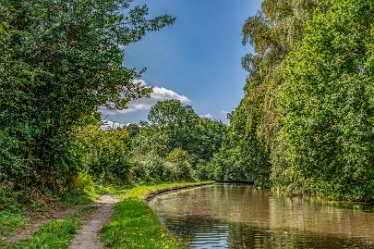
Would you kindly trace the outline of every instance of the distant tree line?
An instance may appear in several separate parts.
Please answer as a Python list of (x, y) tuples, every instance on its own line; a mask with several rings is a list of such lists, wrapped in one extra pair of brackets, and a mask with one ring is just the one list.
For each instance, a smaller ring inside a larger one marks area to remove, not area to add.
[(191, 106), (186, 106), (175, 100), (165, 100), (157, 103), (149, 112), (149, 122), (144, 121), (139, 124), (131, 124), (122, 128), (104, 130), (98, 125), (88, 126), (79, 132), (76, 141), (76, 151), (80, 151), (80, 161), (85, 170), (96, 181), (103, 183), (132, 184), (169, 182), (178, 181), (192, 181), (209, 178), (205, 165), (213, 155), (221, 147), (227, 127), (222, 122), (200, 117), (194, 111)]

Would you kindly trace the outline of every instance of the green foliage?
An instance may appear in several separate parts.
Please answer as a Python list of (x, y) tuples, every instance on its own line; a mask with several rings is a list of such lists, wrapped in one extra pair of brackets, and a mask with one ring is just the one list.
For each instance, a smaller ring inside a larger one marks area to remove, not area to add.
[(156, 103), (151, 109), (148, 116), (148, 120), (154, 125), (160, 128), (169, 127), (184, 127), (182, 126), (193, 124), (196, 119), (198, 119), (198, 115), (193, 111), (192, 106), (186, 105), (188, 106), (183, 106), (180, 101), (171, 99), (173, 100), (167, 100)]
[(218, 152), (212, 158), (208, 165), (212, 172), (211, 179), (214, 179), (218, 181), (239, 182), (249, 182), (254, 183), (259, 186), (269, 186), (270, 166), (269, 155), (263, 143), (260, 142), (253, 130), (249, 131), (246, 128), (247, 114), (243, 105), (243, 101), (234, 112), (230, 114), (230, 126), (226, 135), (224, 144)]
[(174, 175), (177, 181), (190, 180), (194, 179), (193, 178), (193, 173), (191, 164), (187, 161), (178, 161), (172, 165)]
[(15, 192), (14, 192), (10, 186), (6, 185), (0, 185), (0, 211), (5, 210), (9, 211), (14, 212), (20, 211), (22, 207), (21, 207), (20, 203), (21, 195), (23, 194)]
[(274, 180), (279, 185), (317, 194), (336, 199), (361, 200), (374, 200), (374, 179), (373, 109), (374, 70), (373, 57), (374, 36), (372, 31), (374, 26), (374, 5), (373, 1), (357, 0), (334, 0), (329, 2), (329, 8), (318, 8), (313, 19), (308, 25), (305, 31), (305, 38), (301, 46), (289, 56), (284, 66), (285, 83), (282, 87), (279, 101), (280, 105), (280, 122), (279, 149), (277, 153), (277, 167), (274, 173)]
[(185, 106), (176, 100), (168, 100), (159, 102), (150, 110), (149, 119), (152, 125), (145, 127), (143, 134), (150, 137), (155, 137), (154, 142), (159, 147), (154, 152), (165, 158), (174, 149), (179, 148), (189, 153), (199, 159), (208, 160), (220, 147), (222, 143), (223, 137), (226, 131), (226, 126), (221, 122), (199, 117), (194, 111), (191, 106)]
[(12, 248), (17, 249), (36, 249), (40, 248), (53, 249), (57, 248), (61, 249), (68, 248), (69, 243), (74, 237), (80, 224), (80, 220), (75, 217), (70, 217), (65, 219), (58, 219), (48, 224), (44, 225), (34, 234), (32, 238), (20, 243), (14, 245)]
[(170, 152), (166, 158), (167, 161), (171, 163), (176, 163), (182, 161), (186, 161), (190, 163), (190, 164), (194, 164), (196, 159), (192, 156), (186, 151), (185, 151), (180, 148), (176, 148)]
[(99, 192), (97, 188), (100, 187), (96, 184), (95, 184), (92, 178), (88, 173), (88, 171), (77, 174), (73, 179), (73, 184), (68, 191), (64, 193), (61, 197), (62, 200), (64, 205), (67, 206), (83, 204), (91, 202), (98, 198), (99, 194)]
[(314, 10), (317, 6), (318, 0), (264, 0), (262, 3), (262, 10), (254, 16), (248, 18), (245, 22), (242, 29), (243, 37), (243, 45), (251, 44), (254, 49), (255, 54), (248, 54), (243, 57), (242, 62), (243, 68), (249, 72), (246, 82), (243, 103), (247, 117), (247, 129), (258, 137), (260, 141), (266, 145), (267, 149), (272, 150), (276, 145), (274, 144), (277, 134), (278, 94), (279, 87), (284, 82), (282, 69), (281, 67), (282, 63), (291, 51), (298, 46), (304, 35), (304, 28), (308, 20), (312, 18)]
[(146, 88), (132, 80), (139, 75), (123, 66), (125, 46), (141, 39), (146, 33), (157, 30), (174, 22), (174, 18), (162, 16), (147, 20), (148, 10), (146, 6), (129, 8), (131, 0), (110, 0), (106, 1), (90, 0), (77, 1), (73, 0), (31, 0), (19, 1), (5, 0), (0, 3), (0, 80), (0, 182), (11, 181), (19, 189), (34, 185), (52, 188), (56, 191), (65, 191), (67, 182), (81, 169), (72, 147), (73, 133), (77, 126), (83, 126), (98, 118), (97, 108), (103, 104), (111, 108), (124, 108), (130, 100), (149, 94), (152, 89)]
[(210, 163), (215, 179), (224, 180), (237, 179), (257, 180), (268, 186), (271, 166), (271, 180), (275, 187), (295, 192), (317, 194), (328, 198), (354, 200), (373, 200), (373, 194), (373, 139), (372, 128), (373, 36), (373, 4), (369, 1), (360, 0), (350, 1), (326, 1), (310, 0), (306, 1), (266, 0), (262, 4), (262, 10), (256, 15), (247, 19), (243, 27), (243, 44), (251, 43), (256, 53), (243, 56), (243, 66), (249, 73), (245, 90), (245, 97), (231, 117), (231, 121), (224, 148), (215, 155)]
[(133, 125), (127, 129), (137, 134), (131, 138), (131, 151), (130, 155), (131, 161), (130, 178), (132, 182), (155, 183), (166, 181), (179, 181), (196, 179), (200, 174), (205, 180), (209, 178), (208, 167), (203, 175), (197, 172), (197, 164), (206, 162), (218, 151), (222, 144), (227, 128), (223, 123), (204, 118), (199, 117), (190, 106), (185, 106), (176, 100), (168, 100), (159, 102), (150, 110), (149, 119), (151, 123), (142, 122), (137, 128)]
[(270, 186), (271, 162), (274, 156), (274, 150), (277, 146), (278, 131), (277, 126), (277, 119), (279, 106), (277, 101), (279, 88), (284, 82), (281, 65), (290, 52), (298, 46), (304, 35), (304, 27), (311, 18), (318, 1), (314, 0), (301, 1), (295, 0), (263, 0), (262, 5), (262, 10), (254, 16), (248, 18), (245, 22), (242, 29), (243, 39), (243, 45), (251, 45), (254, 49), (254, 53), (245, 55), (242, 60), (242, 66), (248, 73), (245, 88), (245, 96), (233, 113), (229, 114), (230, 126), (225, 139), (224, 145), (208, 164), (211, 169), (213, 179), (221, 181), (239, 181), (252, 182), (260, 186)]
[(132, 184), (147, 183), (160, 183), (166, 181), (173, 181), (174, 179), (171, 173), (171, 170), (162, 159), (156, 156), (152, 157), (145, 155), (144, 159), (133, 159), (129, 178)]
[[(26, 216), (21, 213), (15, 213), (7, 211), (1, 211), (0, 214), (0, 237), (4, 237), (9, 235), (13, 232), (18, 228), (21, 227), (27, 223)], [(0, 247), (1, 245), (1, 240), (0, 242)]]
[[(121, 129), (115, 129), (103, 130), (98, 126), (89, 126), (85, 129), (80, 131), (77, 136), (76, 149), (79, 152), (80, 160), (83, 164), (84, 169), (97, 180), (99, 180), (103, 182), (112, 183), (116, 181), (126, 183), (128, 183), (128, 176), (131, 166), (129, 160), (129, 150), (130, 142), (129, 133), (125, 128)], [(82, 176), (82, 174), (78, 174), (78, 177)]]
[(215, 179), (212, 174), (213, 169), (209, 167), (208, 163), (205, 161), (201, 161), (197, 163), (196, 168), (194, 173), (196, 178), (203, 181), (214, 179)]

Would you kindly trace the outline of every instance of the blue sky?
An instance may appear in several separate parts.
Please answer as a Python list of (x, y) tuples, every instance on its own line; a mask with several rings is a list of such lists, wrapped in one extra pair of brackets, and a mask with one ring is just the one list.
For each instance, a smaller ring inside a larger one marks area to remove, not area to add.
[(158, 100), (173, 98), (179, 99), (186, 104), (191, 104), (198, 114), (227, 122), (225, 113), (231, 111), (236, 107), (243, 96), (243, 87), (245, 83), (246, 73), (241, 67), (241, 57), (252, 48), (244, 48), (241, 43), (241, 29), (245, 19), (254, 14), (260, 9), (261, 0), (135, 0), (133, 4), (139, 5), (146, 4), (150, 7), (150, 17), (164, 14), (168, 14), (177, 18), (175, 24), (160, 31), (148, 34), (143, 40), (128, 47), (125, 56), (125, 66), (138, 69), (147, 68), (142, 78), (146, 85), (155, 86), (155, 92), (150, 100), (141, 99), (131, 103), (128, 110), (119, 112), (106, 112), (102, 115), (104, 119), (121, 123), (137, 122), (146, 119), (150, 106)]

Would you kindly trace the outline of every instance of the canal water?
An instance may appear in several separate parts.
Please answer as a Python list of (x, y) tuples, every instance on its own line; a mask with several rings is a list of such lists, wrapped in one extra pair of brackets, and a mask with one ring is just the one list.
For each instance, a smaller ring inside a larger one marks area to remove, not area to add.
[(248, 185), (219, 184), (210, 186), (163, 194), (153, 199), (150, 203), (151, 207), (170, 232), (188, 243), (189, 248), (202, 248), (261, 249), (291, 249), (334, 248), (341, 249), (348, 248), (361, 249), (374, 248), (374, 213), (362, 211), (352, 208), (340, 208), (321, 204), (310, 199), (306, 200), (299, 197), (286, 197), (267, 190), (260, 190)]

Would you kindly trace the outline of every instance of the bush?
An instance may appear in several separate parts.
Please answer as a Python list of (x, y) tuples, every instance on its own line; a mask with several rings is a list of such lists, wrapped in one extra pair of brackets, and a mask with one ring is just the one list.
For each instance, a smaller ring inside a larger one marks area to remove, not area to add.
[(161, 159), (157, 158), (153, 159), (151, 159), (144, 162), (147, 174), (147, 176), (150, 182), (156, 182), (154, 183), (161, 182), (165, 179), (163, 179), (165, 168), (165, 164)]
[(95, 192), (95, 185), (93, 181), (91, 176), (89, 175), (87, 171), (85, 172), (79, 173), (78, 175), (73, 178), (73, 190), (77, 191), (81, 191), (88, 194), (94, 194)]
[(175, 148), (169, 153), (166, 159), (166, 161), (170, 162), (171, 163), (177, 163), (183, 161), (185, 161), (191, 164), (192, 165), (194, 165), (196, 161), (196, 157), (195, 156), (190, 154), (186, 151), (180, 148)]
[(9, 186), (5, 185), (0, 185), (0, 211), (6, 210), (11, 212), (15, 212), (20, 210), (21, 208), (20, 202), (19, 201), (20, 193), (17, 193), (12, 190)]
[(176, 180), (179, 181), (187, 180), (191, 180), (193, 179), (192, 174), (193, 176), (192, 172), (193, 172), (191, 164), (187, 161), (180, 161), (175, 163), (174, 163), (172, 168), (174, 169), (174, 173), (173, 171)]
[(209, 166), (207, 162), (203, 161), (200, 161), (196, 166), (196, 168), (194, 172), (195, 178), (199, 179), (200, 180), (209, 180), (213, 179), (212, 176), (211, 172), (211, 168)]

